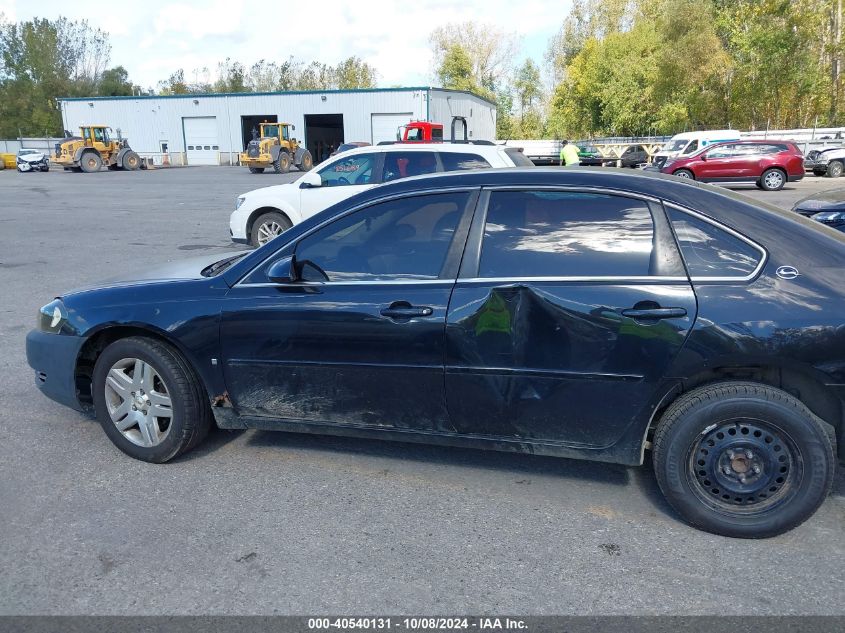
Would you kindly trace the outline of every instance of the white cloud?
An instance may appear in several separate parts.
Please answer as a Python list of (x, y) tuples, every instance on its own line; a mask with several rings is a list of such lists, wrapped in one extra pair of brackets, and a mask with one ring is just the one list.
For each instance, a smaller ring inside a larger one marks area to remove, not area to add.
[[(341, 0), (324, 0), (320, 3), (306, 2), (257, 4), (240, 0), (181, 0), (169, 3), (115, 3), (105, 12), (99, 0), (40, 0), (34, 3), (0, 1), (0, 9), (20, 20), (37, 16), (53, 18), (64, 15), (72, 19), (87, 19), (91, 24), (112, 33), (112, 64), (126, 67), (133, 81), (150, 88), (179, 68), (184, 68), (186, 78), (193, 79), (193, 69), (206, 67), (216, 72), (217, 64), (228, 56), (248, 66), (260, 59), (282, 62), (290, 56), (306, 62), (313, 60), (333, 64), (351, 55), (357, 55), (378, 69), (381, 86), (430, 84), (432, 80), (432, 58), (428, 38), (434, 28), (455, 22), (468, 21), (485, 22), (528, 39), (535, 45), (545, 41), (559, 28), (571, 4), (570, 0), (464, 0), (459, 4), (452, 0), (380, 1), (350, 4)], [(524, 50), (538, 61), (542, 62), (542, 50)]]

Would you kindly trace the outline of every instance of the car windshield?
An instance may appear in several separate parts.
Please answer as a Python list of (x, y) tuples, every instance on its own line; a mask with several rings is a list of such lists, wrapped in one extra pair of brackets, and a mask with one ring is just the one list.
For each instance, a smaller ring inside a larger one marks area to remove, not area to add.
[(662, 151), (671, 152), (677, 152), (681, 150), (688, 144), (689, 140), (687, 139), (681, 139), (679, 140), (671, 141), (664, 145)]
[(201, 271), (201, 274), (206, 277), (212, 277), (220, 274), (242, 258), (250, 252), (248, 251), (243, 253), (228, 257), (212, 264)]
[(278, 137), (279, 133), (279, 127), (276, 125), (269, 125), (263, 127), (263, 138), (274, 138)]
[(32, 149), (22, 149), (18, 152), (17, 156), (22, 156), (30, 154), (35, 154), (40, 153), (40, 150)]

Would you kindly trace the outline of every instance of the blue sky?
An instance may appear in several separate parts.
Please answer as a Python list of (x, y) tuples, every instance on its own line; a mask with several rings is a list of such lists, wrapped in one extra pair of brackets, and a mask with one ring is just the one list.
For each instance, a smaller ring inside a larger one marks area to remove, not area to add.
[(315, 2), (247, 2), (236, 0), (119, 1), (85, 0), (0, 0), (0, 10), (11, 20), (25, 20), (34, 17), (84, 19), (110, 33), (112, 48), (110, 65), (124, 65), (134, 82), (149, 88), (181, 67), (189, 80), (194, 79), (194, 70), (209, 67), (212, 76), (197, 78), (214, 80), (217, 63), (228, 57), (248, 65), (260, 59), (283, 62), (290, 54), (303, 61), (316, 60), (331, 64), (351, 55), (357, 55), (378, 69), (381, 86), (433, 84), (431, 56), (427, 34), (437, 26), (469, 20), (490, 24), (518, 35), (522, 44), (518, 61), (529, 55), (542, 66), (548, 39), (558, 31), (571, 4), (570, 0), (460, 0), (429, 0), (353, 3), (334, 0)]

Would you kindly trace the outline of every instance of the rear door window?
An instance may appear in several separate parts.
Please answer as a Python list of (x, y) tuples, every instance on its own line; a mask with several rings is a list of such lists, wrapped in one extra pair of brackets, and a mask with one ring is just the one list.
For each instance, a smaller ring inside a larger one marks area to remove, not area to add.
[(441, 152), (440, 157), (444, 171), (454, 171), (480, 169), (491, 167), (490, 163), (478, 154), (450, 152)]
[(398, 179), (413, 176), (435, 173), (437, 172), (437, 160), (434, 152), (420, 151), (396, 151), (385, 153), (384, 166), (382, 176), (382, 182), (387, 182)]
[(764, 256), (760, 248), (753, 245), (744, 239), (699, 217), (668, 206), (667, 212), (680, 247), (690, 278), (694, 280), (721, 279), (737, 279), (750, 278), (756, 271)]
[(654, 225), (649, 207), (644, 201), (613, 195), (573, 192), (544, 192), (515, 191), (491, 193), (482, 244), (478, 276), (484, 278), (601, 277), (629, 277), (648, 276), (652, 267)]

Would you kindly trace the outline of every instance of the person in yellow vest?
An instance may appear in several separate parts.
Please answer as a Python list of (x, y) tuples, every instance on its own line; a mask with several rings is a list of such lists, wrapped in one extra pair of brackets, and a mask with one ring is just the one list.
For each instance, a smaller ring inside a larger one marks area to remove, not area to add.
[(563, 140), (560, 152), (560, 163), (565, 166), (576, 165), (580, 164), (579, 151), (578, 147), (567, 140)]

